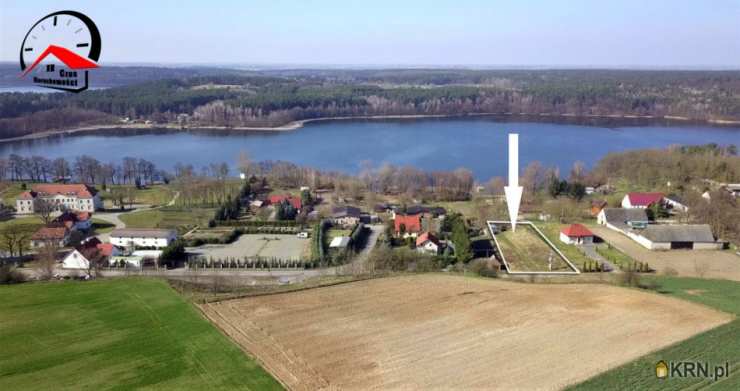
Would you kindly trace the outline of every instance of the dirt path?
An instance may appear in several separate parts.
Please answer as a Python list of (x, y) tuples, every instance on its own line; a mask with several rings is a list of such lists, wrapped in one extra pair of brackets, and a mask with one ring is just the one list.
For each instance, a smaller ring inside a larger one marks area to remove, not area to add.
[(559, 285), (538, 285), (430, 274), (364, 281), (292, 293), (256, 297), (209, 304), (201, 307), (205, 315), (246, 350), (258, 358), (267, 369), (290, 389), (301, 390), (334, 389), (362, 390), (367, 389), (559, 389), (731, 320), (732, 316), (702, 306), (655, 294), (604, 285), (579, 284)]
[(627, 255), (640, 262), (646, 262), (659, 273), (664, 273), (670, 269), (675, 270), (679, 276), (685, 276), (718, 279), (726, 279), (740, 281), (740, 256), (735, 255), (732, 251), (702, 250), (678, 250), (656, 251), (648, 250), (621, 233), (614, 231), (602, 226), (593, 226), (589, 228), (597, 235)]

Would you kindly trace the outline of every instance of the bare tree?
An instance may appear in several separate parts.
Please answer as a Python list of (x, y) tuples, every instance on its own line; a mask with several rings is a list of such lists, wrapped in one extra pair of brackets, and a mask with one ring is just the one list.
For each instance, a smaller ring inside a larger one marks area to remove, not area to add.
[(54, 204), (46, 200), (42, 199), (37, 199), (34, 204), (34, 212), (41, 218), (45, 225), (48, 225), (52, 220), (52, 216), (56, 209)]
[(49, 280), (54, 276), (56, 268), (58, 250), (58, 244), (50, 242), (40, 249), (36, 255), (36, 269), (38, 277), (43, 280)]

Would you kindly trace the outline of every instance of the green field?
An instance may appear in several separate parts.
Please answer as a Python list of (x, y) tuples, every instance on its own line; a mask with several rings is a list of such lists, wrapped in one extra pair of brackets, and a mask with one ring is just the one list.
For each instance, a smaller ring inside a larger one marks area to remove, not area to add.
[(176, 229), (182, 227), (186, 228), (198, 225), (202, 227), (207, 226), (208, 220), (212, 218), (214, 213), (214, 209), (205, 208), (201, 209), (194, 208), (190, 209), (171, 208), (162, 208), (122, 214), (118, 217), (130, 228), (172, 228)]
[[(125, 195), (127, 191), (132, 192), (135, 204), (158, 205), (164, 205), (171, 201), (175, 193), (166, 185), (153, 185), (138, 189), (133, 185), (108, 185), (106, 190), (99, 189), (102, 200), (106, 203), (106, 208), (113, 208), (112, 200), (117, 192), (123, 192)], [(128, 198), (124, 198), (125, 202), (129, 202)]]
[(245, 389), (258, 390), (281, 389), (280, 385), (198, 313), (194, 307), (183, 299), (163, 281), (151, 279), (120, 279), (89, 282), (35, 283), (0, 287), (0, 371), (0, 390), (117, 389), (149, 388), (164, 389)]
[(516, 231), (512, 231), (508, 225), (508, 229), (495, 235), (502, 253), (510, 267), (511, 271), (518, 271), (545, 272), (549, 271), (548, 267), (549, 259), (552, 258), (552, 267), (551, 271), (573, 271), (568, 265), (539, 235), (532, 227), (526, 224), (519, 224)]
[[(736, 319), (730, 323), (701, 334), (598, 376), (572, 388), (574, 390), (674, 390), (708, 388), (714, 390), (740, 390), (740, 319)], [(664, 277), (650, 277), (659, 284), (659, 292), (686, 300), (697, 302), (730, 313), (740, 315), (740, 283), (727, 280), (709, 280), (690, 278)], [(722, 365), (726, 362), (730, 363), (730, 377), (715, 382), (706, 379), (696, 378), (676, 379), (678, 378), (657, 379), (655, 375), (655, 365), (659, 360), (672, 361), (685, 360), (707, 362), (711, 365)]]

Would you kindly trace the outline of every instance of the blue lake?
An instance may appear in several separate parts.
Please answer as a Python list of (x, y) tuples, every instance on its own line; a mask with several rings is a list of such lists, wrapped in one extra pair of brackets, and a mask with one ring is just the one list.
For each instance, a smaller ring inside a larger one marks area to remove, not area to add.
[(138, 134), (134, 135), (86, 134), (31, 140), (0, 144), (0, 157), (15, 153), (23, 155), (40, 155), (50, 158), (90, 155), (102, 161), (118, 161), (127, 156), (142, 158), (155, 162), (158, 167), (170, 169), (178, 162), (191, 164), (198, 169), (213, 162), (226, 162), (234, 166), (241, 151), (246, 151), (252, 160), (282, 160), (326, 170), (357, 173), (366, 161), (376, 166), (383, 164), (410, 165), (427, 170), (449, 170), (465, 166), (473, 171), (477, 179), (486, 180), (493, 176), (505, 176), (507, 171), (507, 133), (520, 133), (520, 166), (536, 160), (547, 166), (557, 166), (566, 173), (575, 161), (583, 161), (589, 168), (609, 152), (641, 148), (666, 147), (673, 144), (690, 145), (711, 143), (740, 145), (740, 128), (702, 126), (645, 126), (607, 127), (529, 122), (503, 122), (490, 118), (458, 118), (449, 119), (338, 121), (310, 123), (297, 131), (217, 134), (203, 132)]

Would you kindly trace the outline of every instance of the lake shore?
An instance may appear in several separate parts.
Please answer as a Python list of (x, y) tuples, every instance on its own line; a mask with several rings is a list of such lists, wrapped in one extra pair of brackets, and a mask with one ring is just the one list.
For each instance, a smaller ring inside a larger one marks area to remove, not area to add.
[(310, 123), (317, 122), (343, 121), (354, 120), (405, 120), (443, 118), (473, 118), (488, 117), (535, 119), (542, 121), (547, 119), (577, 121), (591, 121), (595, 120), (622, 121), (628, 122), (637, 120), (652, 121), (665, 121), (684, 124), (700, 124), (726, 126), (733, 126), (740, 125), (740, 121), (732, 120), (695, 120), (687, 117), (673, 116), (606, 115), (586, 115), (541, 113), (537, 114), (504, 112), (506, 113), (476, 113), (454, 114), (404, 115), (345, 116), (317, 118), (293, 121), (283, 125), (272, 127), (234, 126), (220, 126), (192, 125), (186, 126), (173, 123), (142, 124), (138, 123), (98, 124), (67, 129), (51, 130), (16, 137), (0, 139), (0, 143), (5, 143), (59, 136), (80, 134), (103, 131), (131, 131), (163, 130), (180, 131), (200, 131), (259, 132), (284, 132), (297, 130)]

